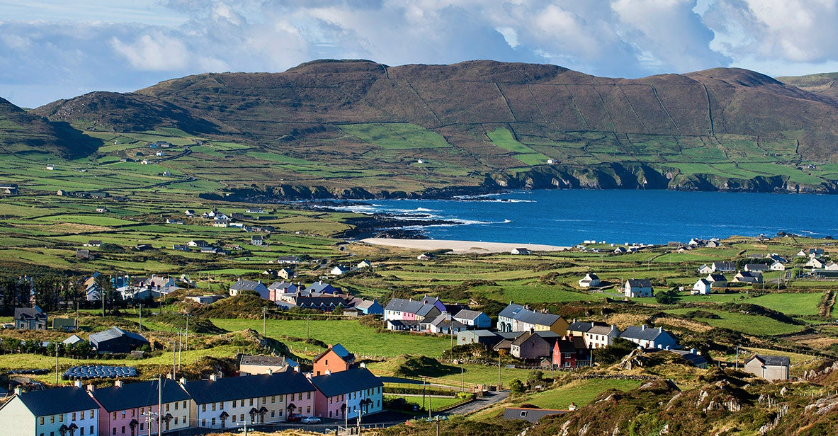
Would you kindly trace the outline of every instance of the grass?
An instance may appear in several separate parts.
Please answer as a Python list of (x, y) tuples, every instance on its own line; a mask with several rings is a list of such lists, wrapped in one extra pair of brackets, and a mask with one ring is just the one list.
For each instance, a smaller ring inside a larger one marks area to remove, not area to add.
[(384, 400), (391, 400), (401, 398), (405, 400), (407, 404), (415, 405), (418, 410), (423, 409), (423, 399), (426, 401), (424, 407), (429, 407), (433, 410), (437, 410), (462, 401), (460, 398), (454, 397), (445, 397), (433, 396), (435, 397), (428, 396), (424, 399), (422, 395), (414, 396), (409, 396), (393, 394), (384, 394)]
[(366, 142), (388, 150), (407, 150), (433, 148), (447, 148), (452, 147), (442, 136), (416, 125), (407, 123), (373, 123), (371, 124), (348, 124), (338, 126), (346, 133)]
[[(798, 332), (802, 330), (805, 326), (793, 325), (787, 324), (767, 317), (755, 315), (748, 315), (740, 313), (733, 313), (717, 310), (706, 310), (717, 315), (721, 318), (719, 319), (697, 319), (714, 327), (719, 327), (741, 332), (747, 334), (765, 336), (781, 335)], [(697, 309), (676, 309), (665, 311), (679, 316)]]
[(642, 382), (634, 380), (617, 380), (591, 379), (589, 380), (574, 380), (567, 384), (517, 400), (520, 403), (528, 403), (546, 409), (567, 409), (570, 404), (574, 402), (577, 407), (581, 407), (586, 405), (593, 401), (598, 395), (607, 390), (612, 389), (616, 389), (624, 392), (637, 388)]
[[(393, 357), (404, 354), (419, 353), (428, 356), (440, 356), (443, 351), (449, 348), (449, 338), (432, 336), (396, 333), (378, 333), (373, 329), (362, 325), (356, 320), (267, 320), (267, 336), (272, 337), (288, 336), (302, 338), (309, 336), (329, 344), (340, 343), (358, 355), (364, 356)], [(262, 332), (262, 320), (212, 319), (218, 327), (231, 331), (235, 331), (252, 328)], [(315, 354), (322, 350), (318, 347), (309, 345), (307, 349), (293, 351), (309, 355)]]

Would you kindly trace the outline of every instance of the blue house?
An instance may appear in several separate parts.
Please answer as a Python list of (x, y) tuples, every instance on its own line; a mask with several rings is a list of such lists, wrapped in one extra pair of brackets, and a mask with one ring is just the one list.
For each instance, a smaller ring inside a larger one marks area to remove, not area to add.
[(355, 307), (359, 312), (365, 315), (384, 315), (384, 308), (375, 299), (371, 301), (369, 300), (364, 300), (356, 304)]

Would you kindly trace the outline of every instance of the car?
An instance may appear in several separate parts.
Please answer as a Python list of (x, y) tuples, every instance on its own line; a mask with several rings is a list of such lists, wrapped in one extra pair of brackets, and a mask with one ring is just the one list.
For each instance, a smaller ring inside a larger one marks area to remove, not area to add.
[(321, 419), (317, 417), (313, 416), (306, 416), (301, 419), (301, 423), (308, 424), (316, 424), (321, 423)]
[(287, 421), (290, 422), (300, 422), (302, 418), (302, 415), (296, 414), (292, 414), (287, 417)]

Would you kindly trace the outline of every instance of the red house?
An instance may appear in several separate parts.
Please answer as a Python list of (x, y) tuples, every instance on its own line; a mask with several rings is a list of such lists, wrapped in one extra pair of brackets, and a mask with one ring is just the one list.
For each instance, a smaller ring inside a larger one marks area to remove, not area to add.
[(328, 370), (330, 374), (348, 370), (351, 368), (355, 361), (355, 356), (347, 351), (342, 345), (337, 344), (333, 346), (331, 344), (326, 351), (316, 357), (313, 362), (313, 372), (315, 376), (326, 375)]
[(566, 336), (556, 341), (552, 350), (552, 363), (555, 367), (562, 368), (576, 368), (590, 365), (590, 356), (584, 342), (584, 338), (578, 337)]

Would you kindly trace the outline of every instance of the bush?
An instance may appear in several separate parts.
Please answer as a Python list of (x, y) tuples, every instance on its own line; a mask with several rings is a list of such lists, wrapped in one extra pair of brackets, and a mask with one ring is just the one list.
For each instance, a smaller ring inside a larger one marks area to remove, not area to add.
[(526, 392), (526, 388), (524, 384), (519, 380), (515, 379), (511, 381), (509, 385), (510, 391), (513, 395), (520, 395)]
[(593, 349), (592, 353), (596, 362), (605, 365), (610, 365), (618, 362), (637, 347), (635, 343), (617, 337), (612, 344), (604, 348)]

